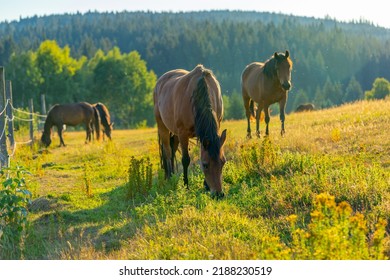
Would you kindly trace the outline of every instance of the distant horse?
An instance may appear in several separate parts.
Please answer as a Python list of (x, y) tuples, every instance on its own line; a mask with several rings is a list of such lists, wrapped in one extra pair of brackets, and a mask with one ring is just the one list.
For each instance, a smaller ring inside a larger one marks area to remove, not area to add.
[(44, 126), (44, 130), (41, 139), (42, 143), (48, 147), (51, 143), (51, 135), (52, 127), (55, 126), (57, 127), (57, 131), (60, 139), (60, 146), (65, 146), (62, 134), (64, 125), (77, 126), (75, 125), (84, 124), (86, 128), (86, 143), (91, 141), (92, 133), (93, 132), (94, 110), (91, 104), (84, 102), (79, 102), (81, 103), (65, 104), (60, 105), (58, 104), (54, 105), (48, 112)]
[(201, 65), (198, 65), (190, 72), (186, 70), (180, 69), (170, 71), (161, 76), (157, 82), (154, 91), (154, 112), (157, 123), (161, 158), (166, 177), (167, 179), (171, 176), (174, 170), (174, 164), (175, 154), (180, 143), (182, 154), (182, 161), (184, 177), (184, 183), (188, 186), (188, 168), (190, 161), (188, 146), (190, 138), (197, 137), (200, 143), (200, 152), (201, 168), (205, 176), (204, 184), (207, 190), (210, 190), (213, 196), (215, 195), (219, 198), (223, 197), (222, 186), (222, 169), (226, 161), (223, 150), (223, 146), (226, 139), (226, 130), (223, 131), (219, 137), (218, 133), (223, 115), (223, 104), (220, 87), (219, 83), (211, 71), (205, 68)]
[[(103, 131), (103, 141), (104, 139), (104, 135), (108, 135), (107, 136), (111, 141), (111, 132), (113, 128), (113, 124), (110, 119), (110, 114), (107, 108), (104, 104), (99, 102), (100, 103), (93, 104), (94, 109), (96, 110), (95, 112), (95, 116), (99, 118), (100, 122), (98, 121), (102, 127)], [(98, 133), (99, 129), (96, 129), (97, 133), (97, 137), (99, 140), (100, 136)], [(97, 127), (97, 124), (94, 125)]]
[(270, 119), (269, 112), (269, 106), (274, 103), (278, 102), (280, 110), (281, 130), (281, 136), (285, 133), (284, 125), (285, 117), (285, 108), (287, 100), (287, 94), (291, 87), (291, 74), (293, 63), (287, 50), (285, 54), (275, 52), (273, 56), (270, 59), (263, 63), (259, 62), (254, 62), (246, 66), (243, 72), (241, 81), (242, 85), (242, 95), (248, 123), (247, 130), (247, 138), (251, 137), (250, 119), (254, 114), (254, 107), (253, 102), (258, 103), (256, 114), (256, 135), (260, 138), (259, 122), (261, 111), (264, 109), (266, 126), (266, 135), (268, 135), (269, 131), (268, 127)]
[(308, 103), (306, 104), (302, 104), (297, 107), (295, 111), (296, 112), (312, 111), (315, 109), (315, 108), (314, 104)]

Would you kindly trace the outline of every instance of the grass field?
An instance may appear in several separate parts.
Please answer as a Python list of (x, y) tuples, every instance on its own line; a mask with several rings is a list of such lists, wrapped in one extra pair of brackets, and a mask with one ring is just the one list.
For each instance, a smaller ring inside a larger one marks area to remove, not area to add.
[[(59, 140), (56, 135), (49, 150), (20, 146), (11, 162), (13, 166), (22, 166), (32, 174), (26, 175), (27, 185), (33, 196), (24, 237), (18, 246), (1, 245), (0, 257), (7, 259), (388, 259), (390, 255), (390, 99), (370, 102), (364, 101), (326, 110), (286, 115), (286, 137), (280, 137), (280, 123), (277, 116), (271, 118), (269, 138), (246, 140), (246, 120), (222, 122), (222, 129), (227, 128), (228, 134), (225, 152), (228, 161), (223, 170), (225, 198), (221, 200), (212, 199), (203, 189), (203, 179), (198, 163), (199, 149), (194, 139), (191, 144), (190, 189), (183, 187), (181, 171), (169, 181), (165, 181), (160, 169), (156, 129), (113, 130), (113, 142), (98, 142), (84, 144), (85, 132), (66, 132), (64, 138), (67, 147), (58, 148)], [(147, 170), (152, 172), (151, 183), (146, 177)], [(264, 122), (261, 127), (264, 136)]]

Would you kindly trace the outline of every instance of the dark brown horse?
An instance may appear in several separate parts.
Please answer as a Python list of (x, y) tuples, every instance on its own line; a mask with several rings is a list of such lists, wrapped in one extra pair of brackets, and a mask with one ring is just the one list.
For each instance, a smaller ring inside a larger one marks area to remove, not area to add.
[(306, 104), (302, 104), (297, 107), (295, 111), (296, 112), (312, 111), (315, 109), (315, 108), (314, 104), (308, 103)]
[[(103, 141), (104, 139), (104, 135), (106, 135), (111, 141), (111, 132), (113, 128), (113, 123), (112, 123), (110, 118), (110, 114), (107, 108), (104, 104), (99, 102), (100, 103), (93, 104), (94, 109), (96, 110), (95, 114), (95, 118), (99, 118), (100, 121), (96, 122), (99, 123), (103, 130)], [(98, 139), (100, 138), (100, 134), (98, 134), (99, 129), (96, 129)]]
[(269, 106), (274, 103), (278, 102), (280, 110), (281, 130), (281, 136), (285, 133), (284, 125), (285, 117), (285, 108), (287, 100), (287, 94), (291, 87), (291, 73), (293, 64), (288, 51), (284, 53), (275, 53), (270, 59), (263, 63), (259, 62), (254, 62), (246, 66), (242, 74), (242, 93), (244, 105), (248, 122), (247, 133), (247, 137), (251, 138), (250, 117), (255, 114), (251, 110), (255, 101), (258, 105), (256, 115), (256, 134), (260, 138), (259, 121), (261, 111), (264, 109), (266, 126), (266, 135), (268, 135), (269, 131), (268, 127), (270, 119), (269, 112)]
[(80, 124), (84, 124), (86, 128), (86, 143), (91, 141), (92, 134), (93, 130), (94, 114), (94, 110), (91, 104), (84, 102), (79, 102), (81, 103), (65, 104), (60, 105), (58, 104), (54, 105), (48, 112), (44, 126), (44, 130), (41, 139), (42, 143), (48, 147), (51, 143), (51, 131), (53, 126), (57, 126), (57, 130), (60, 140), (60, 145), (65, 146), (63, 139), (62, 133), (63, 129), (63, 125), (75, 126)]
[(220, 122), (223, 116), (223, 106), (221, 92), (219, 83), (210, 70), (206, 69), (201, 65), (198, 65), (190, 72), (186, 70), (180, 69), (170, 71), (161, 76), (157, 82), (154, 92), (154, 112), (158, 127), (158, 132), (161, 156), (166, 177), (169, 178), (173, 172), (175, 153), (180, 143), (182, 154), (182, 161), (184, 177), (184, 182), (188, 187), (188, 167), (190, 162), (190, 158), (188, 148), (190, 138), (197, 137), (200, 143), (200, 150), (201, 168), (205, 176), (204, 182), (206, 189), (211, 190), (212, 196), (223, 197), (222, 186), (222, 169), (226, 161), (223, 150), (223, 146), (226, 139), (226, 129), (219, 135)]

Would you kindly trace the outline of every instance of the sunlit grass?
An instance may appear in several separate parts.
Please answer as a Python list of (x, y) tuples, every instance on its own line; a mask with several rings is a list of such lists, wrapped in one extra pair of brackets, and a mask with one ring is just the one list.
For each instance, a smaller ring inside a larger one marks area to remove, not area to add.
[[(270, 135), (266, 141), (264, 137), (265, 124), (261, 123), (262, 138), (246, 139), (246, 121), (225, 121), (220, 128), (228, 130), (225, 152), (228, 161), (223, 170), (226, 197), (221, 201), (213, 200), (203, 189), (203, 177), (198, 165), (199, 149), (194, 139), (191, 143), (190, 187), (184, 187), (180, 173), (167, 182), (160, 167), (156, 128), (133, 130), (113, 130), (113, 141), (85, 143), (85, 131), (66, 131), (64, 138), (67, 147), (58, 148), (59, 138), (54, 136), (52, 146), (46, 150), (36, 144), (33, 148), (20, 146), (12, 160), (13, 165), (22, 165), (33, 174), (26, 178), (34, 200), (29, 213), (29, 226), (21, 258), (32, 259), (273, 259), (350, 258), (355, 245), (345, 254), (314, 254), (317, 245), (323, 252), (330, 252), (326, 246), (308, 237), (319, 229), (313, 217), (316, 212), (316, 200), (319, 194), (328, 194), (334, 197), (334, 205), (348, 204), (351, 210), (348, 217), (355, 217), (366, 226), (357, 239), (364, 243), (358, 259), (390, 257), (389, 228), (383, 225), (390, 222), (390, 138), (388, 132), (390, 128), (390, 99), (379, 101), (363, 101), (322, 111), (288, 114), (285, 121), (286, 136), (280, 137), (280, 122), (278, 116), (271, 116)], [(141, 190), (129, 184), (132, 158), (137, 159), (148, 157), (151, 165), (152, 179)], [(371, 251), (378, 248), (382, 251), (375, 255)], [(295, 217), (293, 229), (290, 217)], [(176, 157), (180, 166), (180, 152)], [(336, 218), (332, 223), (340, 223)]]

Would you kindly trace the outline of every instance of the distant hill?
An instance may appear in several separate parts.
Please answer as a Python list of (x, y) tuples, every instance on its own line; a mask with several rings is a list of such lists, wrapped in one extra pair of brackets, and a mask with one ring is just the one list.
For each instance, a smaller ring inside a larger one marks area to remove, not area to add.
[[(331, 19), (318, 19), (273, 13), (230, 11), (202, 11), (204, 12), (172, 13), (136, 12), (102, 13), (93, 12), (25, 18), (18, 21), (0, 23), (0, 65), (7, 65), (11, 55), (37, 49), (42, 41), (49, 39), (57, 41), (60, 46), (69, 45), (72, 56), (77, 58), (84, 56), (91, 59), (99, 48), (106, 52), (116, 46), (123, 52), (138, 51), (149, 67), (159, 76), (170, 69), (179, 68), (191, 69), (200, 62), (215, 72), (221, 83), (224, 92), (228, 97), (234, 92), (240, 92), (240, 76), (243, 69), (249, 62), (265, 60), (276, 51), (289, 50), (294, 61), (293, 87), (288, 104), (288, 110), (292, 110), (297, 103), (307, 101), (314, 102), (319, 107), (326, 107), (340, 104), (346, 101), (346, 90), (352, 81), (357, 81), (362, 91), (370, 89), (375, 78), (380, 76), (390, 79), (390, 59), (388, 50), (390, 45), (390, 30), (363, 21), (350, 23), (341, 22)], [(353, 98), (358, 100), (362, 93), (355, 93)]]

